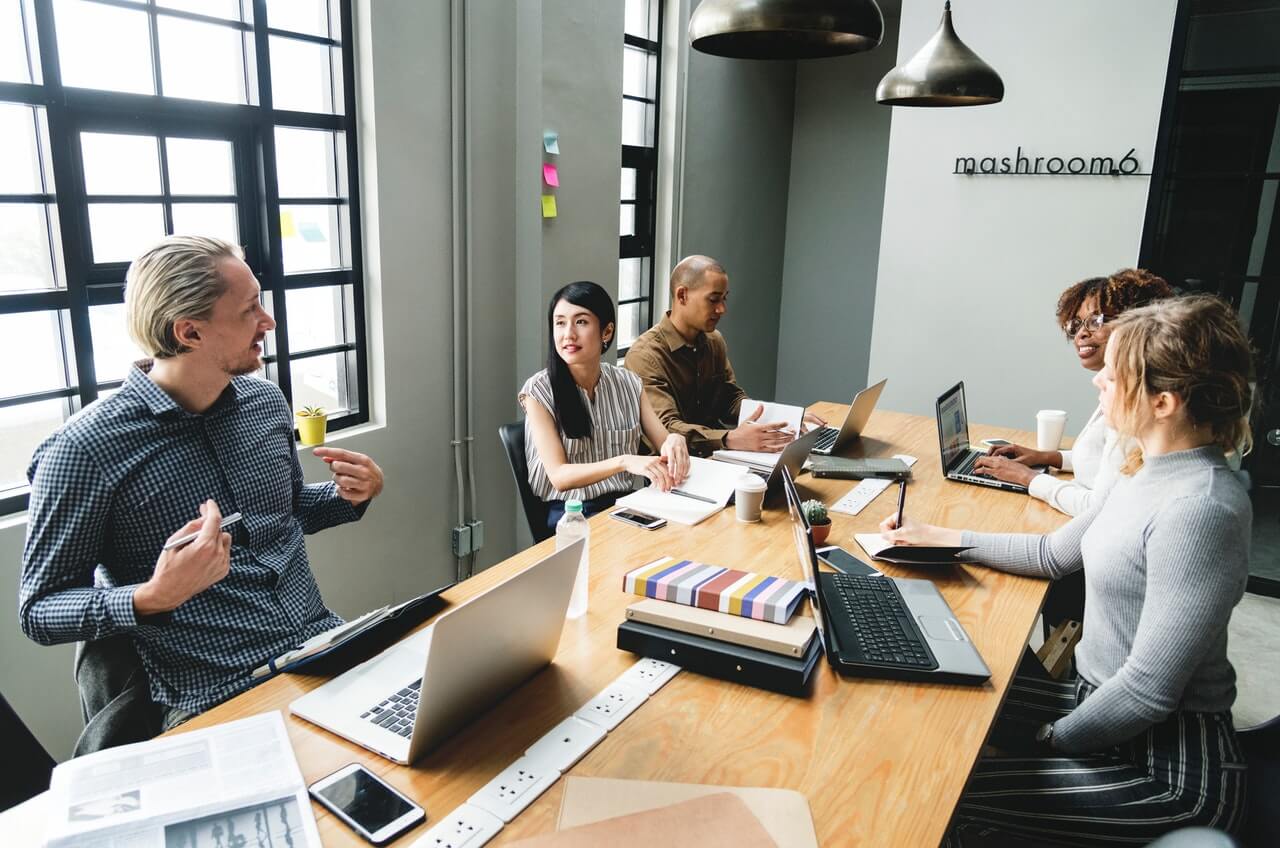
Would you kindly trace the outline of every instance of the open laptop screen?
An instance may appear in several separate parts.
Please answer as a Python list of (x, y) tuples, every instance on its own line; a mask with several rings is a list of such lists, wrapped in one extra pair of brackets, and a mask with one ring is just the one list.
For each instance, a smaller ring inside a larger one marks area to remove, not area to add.
[(942, 462), (944, 473), (952, 468), (957, 458), (969, 451), (969, 441), (963, 382), (961, 382), (939, 398), (936, 407)]
[(816, 553), (812, 539), (812, 532), (800, 507), (801, 502), (790, 469), (783, 468), (782, 473), (797, 555), (804, 579), (809, 585), (808, 600), (811, 614), (814, 620), (825, 651), (827, 642), (824, 621), (816, 595), (818, 589)]

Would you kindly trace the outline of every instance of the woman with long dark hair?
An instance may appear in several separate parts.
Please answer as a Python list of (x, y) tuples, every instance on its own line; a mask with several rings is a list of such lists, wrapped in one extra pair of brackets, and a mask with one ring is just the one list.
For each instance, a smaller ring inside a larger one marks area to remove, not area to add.
[[(633, 475), (644, 476), (665, 492), (688, 475), (689, 459), (684, 436), (666, 432), (643, 392), (639, 376), (601, 360), (613, 341), (616, 328), (614, 304), (606, 291), (594, 282), (580, 281), (567, 284), (552, 296), (548, 309), (549, 345), (546, 368), (529, 378), (517, 396), (525, 411), (525, 441), (530, 485), (534, 493), (549, 504), (548, 526), (553, 528), (563, 514), (566, 499), (581, 500), (588, 516), (612, 506), (618, 497), (634, 488)], [(659, 455), (647, 456), (638, 454), (641, 432)]]

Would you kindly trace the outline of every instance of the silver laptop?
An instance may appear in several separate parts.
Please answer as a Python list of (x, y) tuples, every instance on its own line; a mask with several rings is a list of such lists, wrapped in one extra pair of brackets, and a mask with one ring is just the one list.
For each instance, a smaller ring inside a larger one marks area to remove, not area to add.
[(821, 432), (819, 427), (799, 436), (784, 448), (772, 470), (768, 475), (758, 471), (752, 470), (767, 480), (766, 498), (774, 495), (781, 490), (784, 470), (790, 474), (792, 479), (798, 476), (804, 464)]
[(859, 438), (869, 419), (887, 382), (885, 379), (857, 393), (843, 422), (839, 428), (828, 426), (821, 429), (819, 438), (811, 453), (827, 456), (835, 454), (853, 441)]
[(806, 581), (814, 589), (810, 597), (811, 611), (830, 664), (838, 670), (864, 676), (911, 680), (980, 684), (989, 679), (990, 671), (938, 589), (928, 580), (820, 572), (811, 529), (800, 508), (801, 501), (790, 473), (783, 474), (797, 555)]
[(941, 464), (944, 475), (949, 480), (1001, 489), (1014, 492), (1027, 493), (1029, 488), (1019, 484), (1002, 481), (988, 475), (974, 472), (974, 464), (977, 459), (987, 454), (986, 450), (972, 448), (969, 439), (964, 385), (961, 381), (937, 399), (936, 410), (941, 456)]
[(585, 540), (580, 540), (479, 595), (443, 613), (435, 622), (374, 658), (346, 672), (291, 703), (290, 712), (396, 762), (407, 765), (552, 661), (557, 648)]

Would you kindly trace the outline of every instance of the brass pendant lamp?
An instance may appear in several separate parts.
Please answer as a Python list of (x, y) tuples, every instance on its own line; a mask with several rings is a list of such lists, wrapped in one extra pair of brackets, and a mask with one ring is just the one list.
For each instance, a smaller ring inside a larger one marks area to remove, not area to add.
[(949, 0), (947, 0), (939, 28), (930, 40), (905, 64), (894, 68), (880, 81), (876, 94), (877, 102), (887, 105), (934, 107), (973, 106), (999, 103), (1004, 97), (1004, 84), (998, 73), (960, 40), (953, 26)]
[(787, 60), (833, 57), (870, 50), (880, 43), (883, 33), (883, 17), (875, 0), (704, 0), (690, 17), (689, 34), (692, 47), (704, 53), (731, 58)]

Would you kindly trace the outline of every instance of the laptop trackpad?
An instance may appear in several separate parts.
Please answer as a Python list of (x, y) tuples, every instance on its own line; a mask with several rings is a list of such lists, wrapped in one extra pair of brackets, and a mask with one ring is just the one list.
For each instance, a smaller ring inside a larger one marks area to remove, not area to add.
[(936, 616), (918, 615), (917, 620), (923, 632), (931, 639), (942, 641), (966, 641), (963, 630), (954, 619)]

